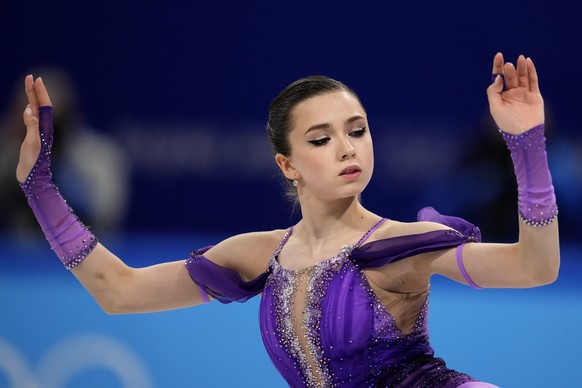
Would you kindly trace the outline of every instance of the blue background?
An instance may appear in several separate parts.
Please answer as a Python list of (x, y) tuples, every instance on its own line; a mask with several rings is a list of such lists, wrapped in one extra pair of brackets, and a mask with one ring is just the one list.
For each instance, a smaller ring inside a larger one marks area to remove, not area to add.
[[(111, 317), (102, 313), (70, 275), (63, 271), (42, 239), (14, 182), (15, 151), (21, 138), (22, 78), (30, 72), (44, 77), (51, 91), (63, 85), (48, 75), (56, 69), (66, 76), (71, 90), (61, 99), (54, 93), (55, 111), (63, 114), (60, 143), (62, 155), (79, 143), (68, 143), (83, 127), (93, 128), (81, 141), (95, 149), (95, 168), (109, 157), (99, 153), (104, 140), (123, 165), (100, 167), (109, 181), (124, 181), (122, 194), (100, 207), (87, 200), (92, 189), (71, 158), (55, 162), (56, 178), (66, 198), (106, 245), (135, 266), (185, 258), (191, 250), (236, 233), (287, 227), (299, 217), (284, 200), (264, 132), (269, 103), (280, 90), (297, 78), (309, 74), (325, 74), (345, 82), (358, 92), (367, 110), (376, 147), (376, 175), (362, 198), (372, 212), (410, 222), (420, 206), (431, 205), (443, 212), (463, 216), (481, 226), (485, 241), (511, 241), (516, 237), (515, 192), (510, 162), (489, 118), (485, 90), (490, 80), (492, 55), (501, 50), (511, 62), (522, 52), (535, 60), (546, 105), (549, 158), (558, 195), (564, 264), (557, 284), (535, 290), (489, 290), (477, 293), (445, 280), (434, 280), (430, 329), (436, 350), (454, 367), (505, 387), (572, 386), (581, 343), (574, 330), (582, 324), (580, 297), (580, 200), (582, 194), (581, 81), (578, 71), (582, 58), (579, 4), (565, 0), (501, 3), (461, 1), (433, 2), (326, 1), (318, 2), (156, 2), (124, 3), (32, 2), (3, 2), (0, 6), (0, 51), (2, 55), (0, 106), (5, 108), (0, 125), (0, 387), (8, 383), (1, 370), (9, 348), (22, 356), (34, 381), (43, 379), (42, 367), (62, 343), (96, 338), (123, 346), (144, 367), (153, 386), (284, 386), (263, 351), (256, 321), (256, 300), (244, 306), (205, 306), (198, 309), (141, 316)], [(103, 368), (71, 378), (68, 386), (113, 385), (116, 377)], [(102, 217), (113, 201), (118, 204), (111, 219)]]

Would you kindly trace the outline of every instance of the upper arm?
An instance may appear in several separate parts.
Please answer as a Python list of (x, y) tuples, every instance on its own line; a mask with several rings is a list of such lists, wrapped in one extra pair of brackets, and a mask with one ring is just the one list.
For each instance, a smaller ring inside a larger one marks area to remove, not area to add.
[[(531, 280), (523, 267), (523, 261), (517, 244), (505, 244), (475, 243), (471, 242), (464, 245), (460, 252), (463, 266), (473, 282), (482, 287), (527, 287), (532, 285)], [(432, 274), (439, 274), (465, 284), (469, 284), (461, 272), (457, 258), (457, 247), (420, 254), (387, 266), (399, 264), (405, 267), (408, 273), (409, 283), (420, 285), (428, 282)], [(440, 230), (450, 230), (451, 228), (443, 224), (432, 222), (416, 222), (399, 225), (398, 235), (420, 234)], [(395, 272), (390, 268), (386, 268), (386, 272)]]
[(200, 290), (190, 277), (184, 267), (184, 260), (178, 260), (130, 270), (120, 278), (120, 284), (125, 285), (120, 302), (125, 301), (124, 305), (116, 304), (117, 312), (126, 313), (140, 313), (170, 310), (194, 306), (204, 303)]
[[(440, 274), (464, 284), (469, 284), (461, 272), (459, 265), (460, 260), (470, 279), (480, 287), (499, 288), (517, 288), (532, 287), (552, 283), (557, 277), (559, 266), (559, 253), (558, 222), (556, 221), (542, 228), (531, 227), (520, 222), (519, 242), (509, 244), (468, 242), (461, 248), (459, 260), (457, 260), (457, 247), (425, 253), (402, 260), (399, 284), (405, 281), (414, 286), (425, 285), (433, 274)], [(386, 229), (384, 237), (424, 233), (436, 230), (452, 229), (442, 224), (431, 222), (418, 222), (414, 223), (396, 223), (394, 230)], [(392, 266), (400, 262), (396, 262), (375, 271), (383, 273), (385, 279), (392, 279), (394, 272)], [(396, 284), (393, 280), (391, 284)]]
[(540, 228), (527, 225), (520, 221), (519, 241), (510, 244), (490, 243), (468, 243), (463, 247), (457, 260), (457, 249), (451, 249), (440, 252), (433, 253), (431, 259), (426, 262), (431, 273), (438, 273), (466, 284), (467, 282), (462, 275), (458, 265), (460, 261), (464, 267), (466, 272), (473, 282), (482, 287), (499, 288), (503, 287), (514, 288), (533, 287), (551, 283), (557, 279), (560, 260), (558, 229), (557, 220), (551, 224)]
[[(523, 267), (522, 253), (516, 244), (467, 243), (462, 248), (462, 262), (466, 271), (474, 283), (482, 287), (527, 287), (532, 285), (532, 279), (528, 277), (528, 273)], [(427, 286), (433, 274), (440, 274), (461, 283), (468, 284), (467, 280), (463, 277), (457, 261), (457, 247), (419, 254), (376, 269), (378, 279), (389, 288), (408, 291), (415, 290), (420, 290)], [(442, 224), (431, 222), (415, 222), (413, 223), (399, 223), (393, 227), (393, 230), (386, 230), (389, 236), (393, 236), (421, 234), (438, 230), (448, 230), (452, 228)]]
[[(540, 283), (527, 268), (527, 260), (520, 249), (519, 244), (479, 243), (467, 243), (461, 248), (459, 260), (461, 260), (466, 272), (473, 282), (483, 288), (522, 288), (540, 285)], [(457, 248), (453, 248), (442, 251), (430, 253), (426, 264), (430, 273), (440, 274), (464, 284), (469, 284), (460, 271), (457, 255)]]
[[(163, 263), (142, 268), (131, 268), (102, 245), (98, 244), (91, 254), (78, 266), (72, 272), (93, 296), (101, 307), (108, 313), (140, 313), (175, 309), (193, 306), (204, 303), (200, 291), (185, 268), (185, 260)], [(266, 270), (270, 256), (277, 246), (276, 239), (280, 233), (276, 232), (252, 233), (236, 236), (223, 241), (206, 252), (203, 256), (219, 265), (236, 271), (244, 278), (252, 278)]]

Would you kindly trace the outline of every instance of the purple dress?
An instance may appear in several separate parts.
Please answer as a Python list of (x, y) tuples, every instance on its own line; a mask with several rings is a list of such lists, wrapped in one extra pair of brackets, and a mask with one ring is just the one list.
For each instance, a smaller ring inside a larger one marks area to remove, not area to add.
[(427, 322), (428, 310), (427, 290), (412, 296), (411, 303), (418, 302), (414, 318), (404, 331), (391, 311), (407, 311), (407, 298), (393, 306), (365, 275), (365, 269), (386, 265), (421, 253), (454, 247), (466, 242), (480, 240), (479, 230), (470, 223), (455, 217), (442, 216), (428, 207), (419, 213), (419, 220), (439, 221), (455, 229), (403, 236), (364, 243), (366, 239), (383, 221), (378, 222), (358, 243), (342, 247), (338, 255), (305, 269), (295, 270), (283, 268), (278, 261), (278, 255), (292, 232), (291, 227), (271, 259), (265, 272), (253, 280), (245, 283), (235, 271), (216, 265), (202, 255), (211, 247), (203, 248), (193, 253), (186, 265), (192, 279), (211, 296), (224, 303), (235, 301), (243, 302), (262, 292), (260, 307), (260, 325), (263, 342), (274, 365), (291, 387), (457, 387), (474, 379), (466, 375), (447, 368), (443, 360), (434, 356), (434, 352), (429, 343)]

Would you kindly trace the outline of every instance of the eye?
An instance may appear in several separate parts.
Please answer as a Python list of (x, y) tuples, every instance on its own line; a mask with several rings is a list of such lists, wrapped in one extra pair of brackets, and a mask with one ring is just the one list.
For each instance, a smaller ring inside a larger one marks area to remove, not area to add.
[(349, 134), (349, 136), (354, 137), (363, 137), (367, 130), (366, 126), (361, 128), (359, 128), (352, 130)]
[(330, 139), (329, 137), (326, 137), (322, 138), (314, 140), (311, 140), (308, 142), (318, 147), (321, 146), (322, 146), (328, 143)]

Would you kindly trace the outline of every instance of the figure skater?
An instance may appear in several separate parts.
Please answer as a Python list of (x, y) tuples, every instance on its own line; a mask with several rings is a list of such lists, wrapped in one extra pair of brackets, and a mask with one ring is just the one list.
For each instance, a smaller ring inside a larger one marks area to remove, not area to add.
[[(505, 62), (500, 52), (493, 59), (493, 82), (487, 90), (491, 113), (510, 151), (517, 179), (519, 240), (511, 244), (480, 243), (480, 229), (459, 218), (439, 215), (432, 207), (420, 210), (417, 222), (403, 223), (374, 214), (362, 205), (359, 198), (372, 176), (373, 164), (372, 134), (364, 108), (355, 92), (343, 83), (321, 76), (310, 76), (293, 82), (272, 101), (267, 127), (277, 163), (300, 207), (301, 221), (287, 229), (242, 234), (194, 251), (186, 261), (169, 262), (144, 268), (130, 268), (99, 242), (74, 214), (52, 182), (50, 166), (53, 137), (51, 101), (41, 78), (25, 77), (25, 87), (29, 102), (22, 117), (27, 128), (16, 176), (53, 250), (108, 314), (151, 312), (195, 306), (216, 299), (224, 303), (243, 302), (260, 293), (260, 326), (264, 345), (276, 368), (291, 387), (495, 387), (448, 368), (430, 347), (427, 328), (427, 300), (431, 276), (437, 273), (475, 288), (532, 287), (551, 283), (557, 278), (559, 263), (557, 207), (545, 149), (543, 100), (539, 90), (537, 72), (531, 59), (519, 56), (516, 66)], [(193, 221), (204, 225), (204, 220), (193, 216)]]

